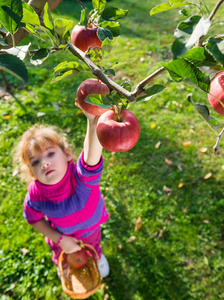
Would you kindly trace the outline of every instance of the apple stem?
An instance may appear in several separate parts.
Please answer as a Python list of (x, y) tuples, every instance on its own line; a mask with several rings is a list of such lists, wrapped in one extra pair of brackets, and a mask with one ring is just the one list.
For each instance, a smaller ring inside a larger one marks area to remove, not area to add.
[(87, 11), (87, 10), (83, 4), (80, 0), (76, 0), (85, 11), (85, 13), (87, 17), (88, 21), (89, 19), (89, 15)]
[(118, 121), (120, 121), (120, 117), (121, 107), (118, 105), (114, 105), (114, 111), (117, 115), (118, 119)]
[(218, 145), (222, 135), (224, 132), (224, 126), (223, 128), (219, 134), (218, 134), (216, 143), (214, 147), (213, 146), (214, 152), (215, 155), (218, 150)]

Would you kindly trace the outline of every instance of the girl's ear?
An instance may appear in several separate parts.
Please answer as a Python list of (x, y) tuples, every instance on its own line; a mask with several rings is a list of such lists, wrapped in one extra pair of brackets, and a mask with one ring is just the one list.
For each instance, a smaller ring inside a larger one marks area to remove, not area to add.
[(69, 149), (67, 147), (64, 151), (65, 155), (66, 155), (67, 161), (71, 161), (73, 158), (73, 157)]

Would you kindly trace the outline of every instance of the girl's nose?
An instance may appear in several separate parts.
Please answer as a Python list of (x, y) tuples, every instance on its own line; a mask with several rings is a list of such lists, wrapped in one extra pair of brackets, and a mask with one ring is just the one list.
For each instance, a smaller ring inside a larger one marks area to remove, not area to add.
[(41, 167), (43, 168), (41, 169), (44, 169), (48, 167), (49, 167), (50, 164), (47, 162), (43, 162)]

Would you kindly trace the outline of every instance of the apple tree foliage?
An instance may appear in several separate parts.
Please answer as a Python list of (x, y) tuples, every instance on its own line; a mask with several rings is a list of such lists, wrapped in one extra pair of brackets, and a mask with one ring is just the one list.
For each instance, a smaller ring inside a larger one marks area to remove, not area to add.
[[(171, 46), (172, 58), (169, 62), (161, 62), (161, 68), (152, 74), (148, 75), (143, 81), (139, 83), (133, 91), (130, 82), (118, 84), (112, 80), (115, 73), (114, 68), (106, 69), (103, 65), (102, 59), (109, 55), (112, 48), (121, 34), (120, 30), (119, 19), (127, 16), (128, 11), (108, 5), (107, 0), (92, 0), (92, 10), (88, 12), (80, 0), (76, 0), (80, 3), (80, 20), (78, 24), (88, 27), (92, 24), (98, 27), (97, 34), (102, 42), (102, 46), (88, 49), (85, 53), (71, 44), (70, 39), (71, 31), (75, 25), (73, 21), (62, 18), (53, 19), (50, 10), (50, 1), (42, 0), (31, 0), (27, 3), (21, 0), (2, 0), (0, 8), (0, 21), (1, 25), (0, 38), (0, 70), (9, 72), (25, 82), (28, 82), (28, 70), (25, 62), (28, 58), (32, 64), (39, 66), (51, 55), (57, 55), (57, 51), (69, 51), (80, 59), (78, 60), (62, 62), (54, 68), (52, 83), (71, 77), (87, 68), (110, 88), (111, 92), (109, 96), (103, 97), (99, 95), (90, 95), (85, 101), (105, 107), (114, 106), (119, 112), (119, 108), (127, 108), (130, 103), (149, 99), (153, 96), (164, 91), (166, 86), (158, 84), (150, 85), (151, 81), (165, 71), (177, 84), (185, 80), (187, 84), (194, 85), (204, 92), (209, 94), (211, 78), (204, 71), (210, 69), (220, 72), (224, 67), (224, 34), (219, 33), (210, 35), (210, 29), (214, 22), (213, 20), (224, 0), (218, 0), (213, 10), (209, 13), (203, 0), (200, 5), (205, 6), (203, 10), (192, 1), (182, 0), (170, 0), (165, 3), (160, 4), (151, 9), (150, 15), (161, 13), (173, 9), (178, 9), (185, 19), (176, 26), (172, 39), (163, 41), (163, 46)], [(25, 37), (28, 33), (45, 42), (45, 48), (33, 49), (32, 43), (22, 46), (18, 46), (17, 33), (22, 30)], [(195, 103), (189, 94), (188, 99), (194, 106), (210, 127), (216, 132), (220, 126), (216, 125), (216, 120), (210, 116), (209, 110), (206, 106), (199, 103)], [(198, 14), (191, 14), (196, 11), (197, 9)]]

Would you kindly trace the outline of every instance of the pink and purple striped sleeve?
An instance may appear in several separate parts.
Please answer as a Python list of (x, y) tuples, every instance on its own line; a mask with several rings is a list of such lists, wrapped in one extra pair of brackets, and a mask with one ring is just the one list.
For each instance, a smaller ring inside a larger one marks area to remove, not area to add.
[[(23, 215), (24, 217), (30, 225), (34, 224), (39, 221), (44, 217), (44, 215), (39, 209), (38, 211), (38, 207), (35, 207), (35, 202), (31, 202), (30, 197), (28, 191), (27, 193), (24, 202), (23, 211)], [(37, 202), (36, 204), (38, 204)]]

